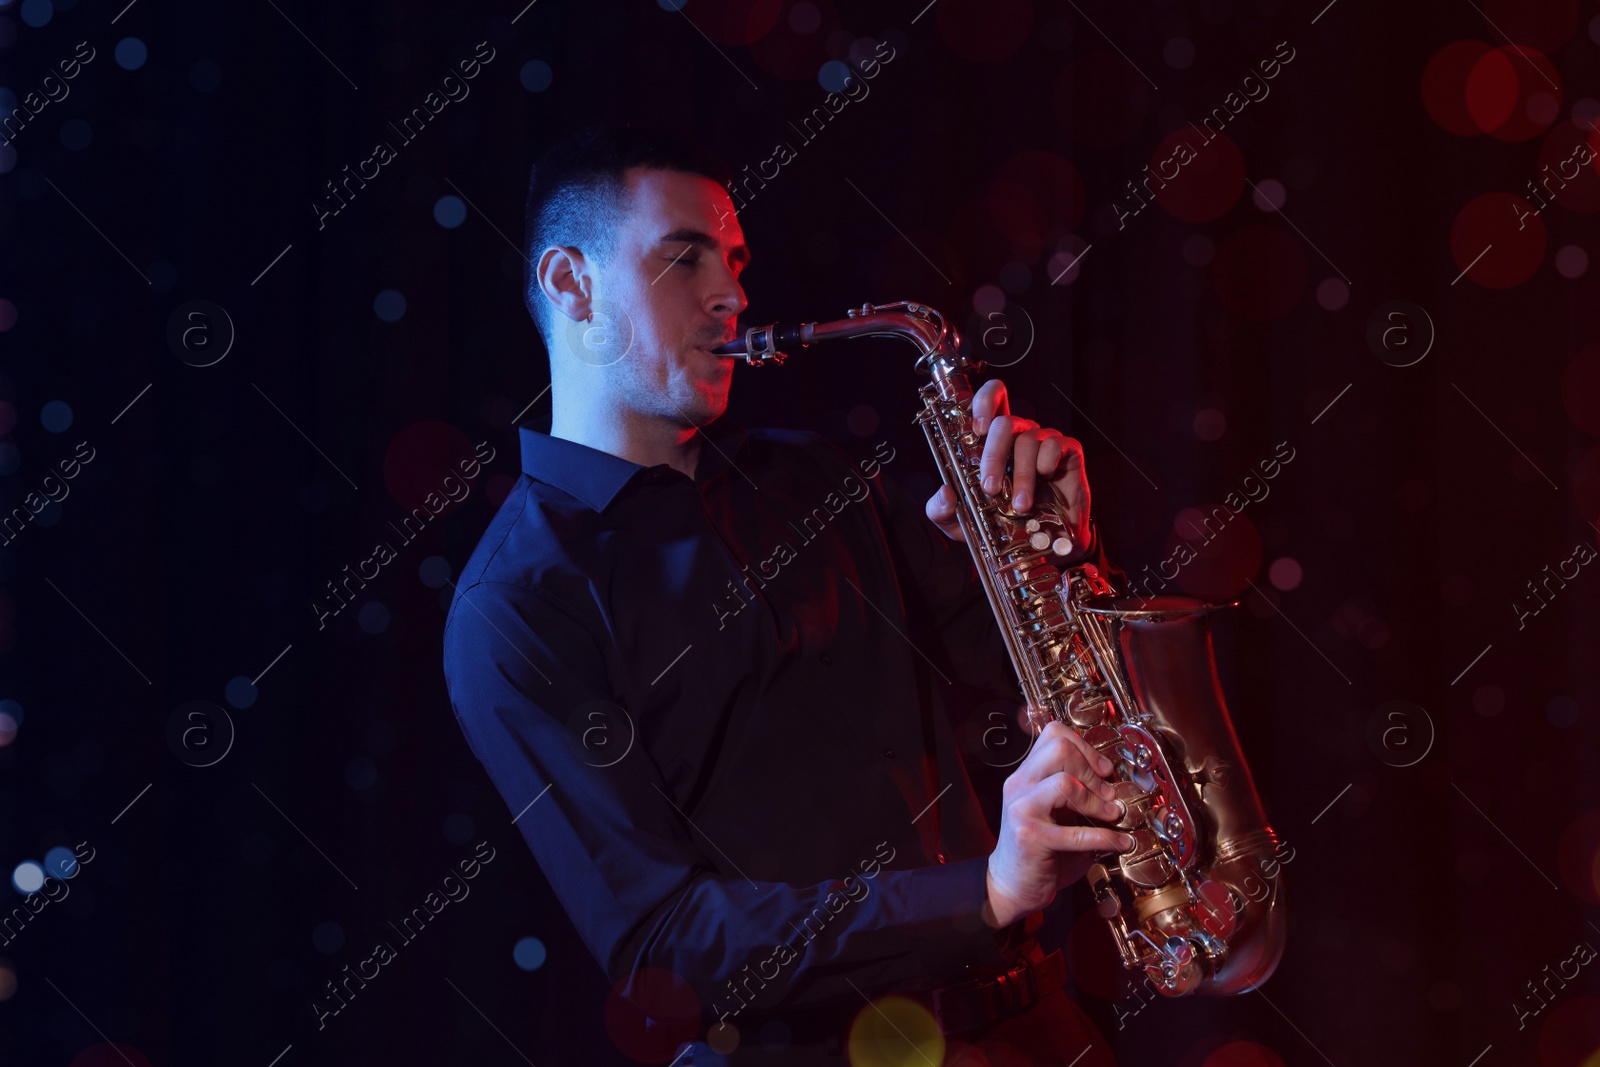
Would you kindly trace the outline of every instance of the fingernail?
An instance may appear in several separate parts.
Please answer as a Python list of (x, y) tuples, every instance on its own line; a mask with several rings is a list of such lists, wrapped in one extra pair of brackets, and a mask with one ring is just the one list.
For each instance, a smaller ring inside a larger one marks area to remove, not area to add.
[(1099, 759), (1099, 769), (1102, 774), (1108, 773), (1112, 770), (1114, 765), (1107, 757), (1101, 756)]
[(1122, 835), (1123, 842), (1121, 851), (1129, 851), (1133, 849), (1135, 841), (1130, 835)]
[(1015, 493), (1013, 500), (1013, 505), (1016, 510), (1025, 510), (1028, 506), (1028, 495), (1026, 491)]
[(982, 483), (984, 491), (989, 494), (993, 494), (998, 492), (1000, 487), (999, 477), (993, 475), (989, 475), (984, 478)]
[(1125, 816), (1126, 812), (1125, 805), (1120, 801), (1112, 801), (1111, 806), (1114, 810), (1115, 818), (1119, 820)]

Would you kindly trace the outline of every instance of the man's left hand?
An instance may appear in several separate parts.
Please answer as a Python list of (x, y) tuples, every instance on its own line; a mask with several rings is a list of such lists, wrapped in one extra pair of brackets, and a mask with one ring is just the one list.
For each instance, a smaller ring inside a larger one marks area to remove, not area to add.
[[(1000, 494), (1008, 460), (1012, 466), (1010, 507), (1017, 512), (1031, 512), (1039, 492), (1051, 492), (1062, 507), (1074, 547), (1067, 560), (1081, 558), (1090, 540), (1090, 496), (1081, 444), (1058, 431), (1010, 414), (1006, 388), (1001, 380), (991, 379), (975, 392), (972, 403), (973, 432), (985, 439), (979, 472), (982, 490), (992, 498)], [(966, 540), (957, 519), (956, 494), (948, 485), (942, 485), (926, 504), (926, 515), (954, 540)]]

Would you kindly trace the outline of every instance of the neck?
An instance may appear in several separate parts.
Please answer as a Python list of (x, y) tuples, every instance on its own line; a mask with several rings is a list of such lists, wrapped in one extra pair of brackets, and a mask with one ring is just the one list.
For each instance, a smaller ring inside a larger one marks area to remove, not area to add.
[(680, 422), (657, 415), (620, 408), (604, 402), (577, 403), (553, 390), (552, 400), (553, 414), (550, 435), (585, 445), (643, 466), (667, 465), (692, 478), (699, 458), (700, 442), (696, 429), (683, 427)]

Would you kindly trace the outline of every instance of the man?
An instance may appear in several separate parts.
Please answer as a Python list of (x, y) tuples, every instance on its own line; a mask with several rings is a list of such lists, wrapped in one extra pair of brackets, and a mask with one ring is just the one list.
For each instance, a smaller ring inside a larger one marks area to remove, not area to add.
[[(1125, 834), (1059, 819), (1116, 820), (1106, 760), (1058, 723), (1045, 728), (1007, 780), (998, 839), (984, 823), (946, 717), (951, 673), (1005, 672), (1003, 647), (964, 546), (947, 486), (917, 510), (882, 469), (895, 459), (887, 441), (859, 464), (813, 433), (743, 429), (724, 419), (734, 360), (713, 354), (747, 305), (739, 277), (751, 258), (717, 163), (678, 143), (632, 129), (594, 129), (546, 153), (529, 181), (527, 303), (550, 352), (553, 414), (548, 435), (521, 428), (523, 473), (462, 573), (445, 631), (445, 667), (456, 717), (585, 943), (628, 1003), (661, 1063), (844, 1063), (877, 1040), (887, 1061), (943, 1049), (955, 1064), (973, 1046), (995, 1063), (1006, 1046), (1033, 1063), (1110, 1063), (1103, 1042), (1061, 992), (1060, 956), (1045, 962), (1030, 934), (1040, 912), (1098, 856), (1131, 847)], [(1079, 443), (1009, 414), (1004, 385), (991, 380), (973, 400), (986, 491), (996, 492), (1010, 462), (1018, 509), (1051, 492), (1064, 501), (1079, 544), (1097, 560)], [(1017, 967), (1003, 988), (992, 975)]]

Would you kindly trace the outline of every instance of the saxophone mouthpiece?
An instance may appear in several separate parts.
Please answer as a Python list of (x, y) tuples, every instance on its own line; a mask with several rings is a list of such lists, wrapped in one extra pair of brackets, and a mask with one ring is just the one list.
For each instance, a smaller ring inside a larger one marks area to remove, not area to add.
[(711, 350), (713, 354), (743, 357), (752, 366), (759, 366), (769, 358), (774, 364), (781, 364), (787, 356), (778, 347), (797, 345), (803, 348), (811, 342), (811, 329), (815, 324), (789, 324), (775, 323), (764, 326), (747, 328), (742, 335)]

